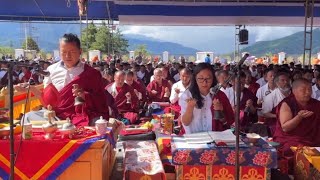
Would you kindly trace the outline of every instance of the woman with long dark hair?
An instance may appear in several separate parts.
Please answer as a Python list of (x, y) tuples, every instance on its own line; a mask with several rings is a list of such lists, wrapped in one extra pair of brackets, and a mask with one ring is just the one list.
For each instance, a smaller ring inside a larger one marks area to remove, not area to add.
[[(221, 131), (227, 129), (234, 122), (234, 118), (232, 108), (225, 94), (220, 91), (214, 96), (210, 93), (210, 89), (214, 86), (214, 75), (213, 70), (210, 64), (205, 63), (201, 63), (194, 67), (193, 80), (192, 78), (190, 87), (184, 92), (179, 101), (179, 105), (181, 106), (181, 120), (184, 129), (187, 134), (199, 132), (210, 131)], [(214, 120), (214, 112), (218, 111), (223, 111), (224, 116), (223, 120)]]

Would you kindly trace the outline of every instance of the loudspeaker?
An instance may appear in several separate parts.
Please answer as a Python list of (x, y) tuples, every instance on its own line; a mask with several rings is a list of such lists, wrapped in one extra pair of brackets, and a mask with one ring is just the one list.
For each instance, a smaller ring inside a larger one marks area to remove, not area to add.
[(248, 44), (248, 32), (249, 34), (248, 30), (244, 29), (243, 29), (239, 31), (239, 41), (240, 45)]

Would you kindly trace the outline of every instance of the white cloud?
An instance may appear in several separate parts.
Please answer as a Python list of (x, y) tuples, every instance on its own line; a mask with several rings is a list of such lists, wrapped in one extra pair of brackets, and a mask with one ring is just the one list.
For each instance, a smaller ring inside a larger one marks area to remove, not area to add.
[[(158, 40), (173, 42), (181, 44), (185, 46), (192, 47), (202, 51), (211, 51), (219, 53), (226, 53), (230, 52), (234, 50), (235, 28), (234, 26), (126, 26), (122, 25), (120, 28), (124, 34), (130, 34), (143, 35), (151, 38), (160, 39)], [(299, 31), (303, 31), (303, 27), (270, 27), (266, 26), (262, 27), (255, 26), (246, 27), (249, 31), (249, 38), (252, 43), (259, 41), (271, 40), (287, 36)]]
[(248, 29), (250, 33), (252, 33), (255, 38), (256, 41), (265, 41), (272, 40), (287, 36), (297, 32), (305, 30), (302, 28), (304, 27), (271, 27), (265, 26), (267, 27), (249, 27)]

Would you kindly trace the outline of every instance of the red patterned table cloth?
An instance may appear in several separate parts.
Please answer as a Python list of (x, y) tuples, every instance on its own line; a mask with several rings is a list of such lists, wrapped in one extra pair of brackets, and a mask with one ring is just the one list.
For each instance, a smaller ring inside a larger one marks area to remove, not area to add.
[[(20, 144), (20, 135), (15, 137), (15, 153), (18, 153), (15, 169), (15, 179), (40, 179), (56, 179), (79, 157), (95, 142), (102, 139), (109, 140), (110, 144), (115, 145), (112, 129), (108, 129), (108, 133), (106, 135), (98, 136), (94, 131), (90, 131), (90, 134), (76, 136), (75, 138), (71, 140), (66, 138), (62, 139), (58, 135), (52, 140), (45, 140), (42, 133), (34, 133), (33, 138), (29, 140), (22, 140), (21, 145)], [(10, 167), (10, 155), (9, 140), (0, 140), (0, 177), (3, 179), (9, 179)], [(19, 148), (20, 147), (20, 151), (18, 152)]]
[[(173, 137), (171, 141), (172, 159), (172, 163), (175, 165), (228, 165), (232, 166), (235, 165), (235, 147), (218, 147), (213, 144), (187, 144), (183, 138), (179, 137)], [(266, 142), (260, 139), (257, 145), (255, 146), (240, 147), (240, 153), (239, 151), (240, 159), (240, 166), (258, 166), (268, 168), (277, 168), (277, 153), (276, 149), (271, 146)]]
[[(176, 166), (176, 179), (179, 180), (194, 180), (192, 179), (201, 180), (234, 180), (235, 178), (235, 166), (215, 166), (209, 165), (205, 166), (201, 165), (178, 165), (180, 166)], [(240, 168), (240, 179), (243, 180), (269, 180), (270, 178), (271, 172), (270, 174), (270, 169), (262, 167), (242, 166)]]
[(124, 144), (125, 155), (124, 166), (125, 167), (124, 172), (124, 179), (131, 180), (165, 180), (165, 174), (162, 163), (160, 159), (157, 147), (154, 141), (125, 141)]

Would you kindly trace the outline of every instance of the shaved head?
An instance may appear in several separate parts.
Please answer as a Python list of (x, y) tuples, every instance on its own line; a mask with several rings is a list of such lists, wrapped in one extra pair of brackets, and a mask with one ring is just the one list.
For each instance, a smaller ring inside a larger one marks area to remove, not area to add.
[(118, 87), (122, 87), (124, 84), (125, 73), (122, 71), (117, 71), (115, 74), (114, 78), (116, 86)]
[(162, 73), (162, 69), (161, 68), (157, 68), (154, 70), (154, 74), (161, 73)]
[(115, 74), (115, 76), (119, 76), (123, 75), (124, 77), (125, 73), (124, 71), (117, 71)]
[(311, 84), (309, 80), (302, 78), (295, 80), (292, 84), (292, 88), (293, 90), (298, 88), (299, 87), (303, 86), (304, 85), (311, 86)]
[(309, 80), (302, 78), (303, 79), (298, 79), (293, 82), (292, 86), (292, 90), (293, 94), (295, 97), (298, 103), (305, 104), (307, 104), (311, 98), (312, 92), (312, 86)]
[(180, 74), (186, 73), (187, 75), (191, 75), (192, 73), (188, 68), (184, 68), (180, 70)]
[(182, 68), (184, 69), (180, 70), (179, 74), (180, 78), (181, 81), (184, 86), (187, 87), (189, 86), (191, 80), (192, 72), (187, 68)]

